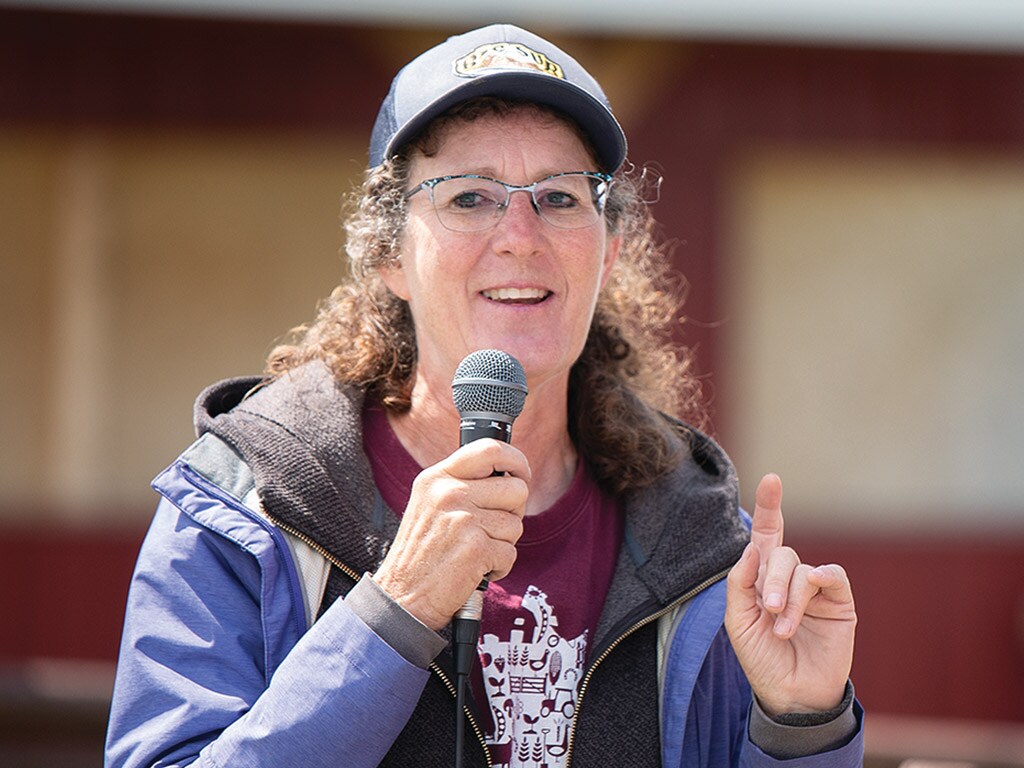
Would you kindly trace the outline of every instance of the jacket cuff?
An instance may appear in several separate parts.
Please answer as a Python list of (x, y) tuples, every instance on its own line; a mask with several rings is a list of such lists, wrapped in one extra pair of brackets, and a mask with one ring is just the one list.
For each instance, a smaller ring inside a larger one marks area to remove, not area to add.
[(432, 661), (447, 645), (446, 640), (421, 622), (399, 605), (376, 584), (368, 573), (364, 575), (343, 599), (350, 609), (382, 639), (409, 662), (423, 669), (427, 669)]
[(843, 700), (835, 709), (820, 713), (786, 713), (773, 719), (766, 714), (754, 697), (752, 702), (749, 723), (749, 736), (754, 745), (775, 759), (786, 760), (830, 751), (846, 744), (859, 728), (854, 709), (854, 691), (852, 682), (847, 681)]

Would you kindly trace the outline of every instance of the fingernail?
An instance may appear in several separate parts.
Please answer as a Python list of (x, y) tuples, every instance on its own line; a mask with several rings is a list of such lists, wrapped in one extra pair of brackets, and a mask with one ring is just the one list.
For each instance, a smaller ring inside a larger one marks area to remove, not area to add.
[(773, 627), (776, 634), (783, 637), (788, 636), (792, 628), (792, 622), (787, 618), (779, 618)]
[(783, 605), (783, 596), (779, 593), (770, 593), (765, 598), (765, 606), (769, 609), (781, 609)]

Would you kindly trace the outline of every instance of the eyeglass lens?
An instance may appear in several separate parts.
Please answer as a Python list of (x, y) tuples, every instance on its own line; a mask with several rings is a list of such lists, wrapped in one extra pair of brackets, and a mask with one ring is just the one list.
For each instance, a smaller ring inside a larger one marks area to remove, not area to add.
[[(477, 231), (493, 226), (505, 212), (512, 192), (496, 180), (470, 177), (455, 177), (439, 181), (430, 188), (432, 200), (440, 222), (447, 228), (459, 231)], [(545, 221), (559, 228), (574, 229), (590, 226), (598, 220), (607, 183), (599, 177), (581, 173), (569, 173), (542, 180), (532, 186), (532, 197), (534, 208)]]

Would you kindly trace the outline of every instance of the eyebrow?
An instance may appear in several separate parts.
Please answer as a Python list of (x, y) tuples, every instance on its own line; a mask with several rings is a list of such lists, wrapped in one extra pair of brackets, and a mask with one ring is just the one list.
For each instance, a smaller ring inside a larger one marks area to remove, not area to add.
[[(505, 181), (510, 184), (517, 185), (502, 178), (501, 174), (497, 173), (493, 168), (465, 168), (455, 171), (450, 171), (434, 176), (426, 176), (427, 179), (448, 176), (476, 175), (485, 177), (500, 181)], [(547, 169), (523, 183), (531, 184), (546, 178), (562, 174), (580, 172), (601, 172), (599, 169), (583, 167), (568, 167), (558, 170)]]

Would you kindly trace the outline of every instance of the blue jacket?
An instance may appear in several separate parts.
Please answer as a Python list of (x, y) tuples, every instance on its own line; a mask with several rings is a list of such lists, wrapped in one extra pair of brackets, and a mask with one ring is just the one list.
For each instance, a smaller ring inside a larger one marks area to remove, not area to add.
[[(107, 740), (107, 766), (323, 766), (372, 767), (379, 763), (409, 719), (432, 672), (413, 665), (374, 634), (344, 600), (338, 600), (314, 623), (316, 599), (310, 600), (308, 553), (261, 513), (250, 469), (213, 435), (206, 435), (153, 482), (162, 497), (140, 554), (130, 591)], [(666, 766), (742, 766), (746, 768), (792, 765), (804, 768), (842, 768), (862, 765), (861, 712), (855, 704), (858, 730), (848, 742), (828, 752), (790, 761), (775, 760), (749, 739), (751, 693), (724, 631), (725, 584), (718, 580), (660, 619), (662, 764)]]

